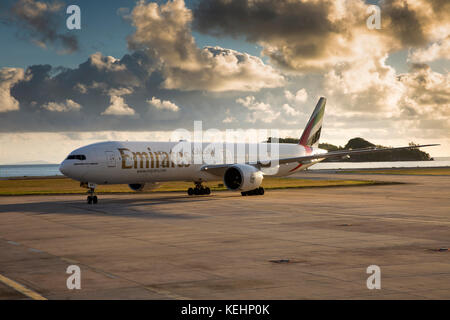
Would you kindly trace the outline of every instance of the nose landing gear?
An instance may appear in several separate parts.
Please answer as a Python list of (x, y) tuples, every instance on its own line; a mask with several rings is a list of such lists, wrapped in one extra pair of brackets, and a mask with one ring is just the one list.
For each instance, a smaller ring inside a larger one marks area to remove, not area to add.
[(88, 189), (89, 189), (87, 193), (88, 193), (87, 200), (87, 204), (96, 204), (98, 203), (98, 199), (95, 193), (96, 184), (90, 183), (88, 183)]
[(202, 182), (195, 182), (195, 188), (189, 188), (187, 191), (187, 192), (189, 196), (196, 195), (209, 195), (211, 192), (209, 187), (203, 187), (201, 183)]

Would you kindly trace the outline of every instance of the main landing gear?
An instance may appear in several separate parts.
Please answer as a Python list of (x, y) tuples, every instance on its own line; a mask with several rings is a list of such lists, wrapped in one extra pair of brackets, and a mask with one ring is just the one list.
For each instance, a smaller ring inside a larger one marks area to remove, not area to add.
[(98, 203), (98, 199), (97, 196), (93, 196), (89, 195), (87, 198), (87, 203), (90, 204), (96, 204)]
[(87, 199), (87, 203), (90, 204), (96, 204), (98, 203), (98, 199), (96, 195), (95, 194), (95, 189), (96, 185), (91, 183), (88, 184), (88, 189), (89, 189), (87, 193), (88, 193)]
[(209, 195), (211, 192), (209, 187), (203, 187), (201, 183), (202, 182), (195, 182), (195, 188), (189, 188), (187, 191), (187, 192), (189, 196), (196, 195)]
[(242, 196), (246, 196), (249, 195), (247, 196), (256, 195), (264, 195), (264, 189), (263, 187), (259, 187), (259, 188), (253, 190), (242, 192), (241, 193)]

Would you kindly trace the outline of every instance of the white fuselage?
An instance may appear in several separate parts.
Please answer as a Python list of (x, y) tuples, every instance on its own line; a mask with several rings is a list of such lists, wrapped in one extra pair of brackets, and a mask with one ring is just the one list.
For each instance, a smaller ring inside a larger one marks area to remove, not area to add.
[[(89, 145), (75, 150), (61, 163), (60, 170), (64, 175), (78, 181), (99, 184), (129, 184), (151, 182), (174, 181), (213, 181), (222, 180), (221, 176), (200, 170), (205, 164), (246, 163), (256, 160), (297, 157), (326, 152), (317, 148), (310, 148), (295, 144), (279, 144), (276, 149), (270, 144), (261, 143), (257, 144), (232, 144), (230, 148), (226, 143), (219, 148), (214, 149), (215, 154), (210, 154), (209, 143), (198, 144), (190, 143), (188, 149), (192, 152), (175, 152), (179, 142), (133, 142), (109, 141)], [(278, 176), (285, 176), (306, 168), (320, 161), (320, 159), (301, 165), (297, 162), (273, 166), (261, 169), (265, 175)], [(258, 153), (268, 155), (258, 157)], [(218, 151), (221, 156), (216, 155)]]

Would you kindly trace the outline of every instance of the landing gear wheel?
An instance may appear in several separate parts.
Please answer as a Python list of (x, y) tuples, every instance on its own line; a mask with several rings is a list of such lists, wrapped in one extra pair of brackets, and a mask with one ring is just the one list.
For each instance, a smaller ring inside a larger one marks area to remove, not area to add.
[(188, 195), (208, 195), (212, 192), (211, 191), (209, 187), (203, 187), (201, 184), (201, 182), (195, 182), (195, 188), (189, 188), (187, 192), (188, 192)]
[(98, 199), (96, 195), (95, 194), (95, 186), (97, 185), (89, 183), (89, 187), (87, 201), (88, 204), (96, 204), (98, 203)]
[(247, 191), (241, 192), (241, 195), (244, 196), (262, 195), (264, 195), (264, 189), (263, 187), (259, 187), (259, 188)]

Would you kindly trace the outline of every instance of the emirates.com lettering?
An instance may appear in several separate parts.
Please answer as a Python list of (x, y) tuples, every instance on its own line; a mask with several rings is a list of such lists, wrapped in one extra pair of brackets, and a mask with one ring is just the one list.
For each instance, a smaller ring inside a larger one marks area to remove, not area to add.
[(207, 316), (210, 318), (212, 318), (216, 312), (221, 313), (227, 315), (270, 315), (269, 309), (269, 305), (242, 305), (238, 304), (226, 305), (224, 309), (217, 307), (196, 306), (189, 304), (189, 305), (181, 308), (181, 315), (192, 315)]

